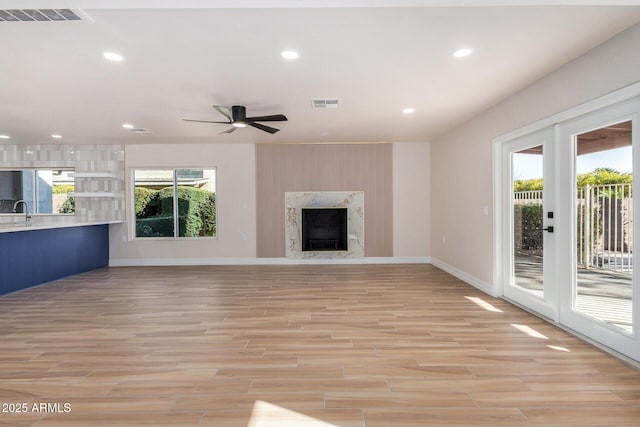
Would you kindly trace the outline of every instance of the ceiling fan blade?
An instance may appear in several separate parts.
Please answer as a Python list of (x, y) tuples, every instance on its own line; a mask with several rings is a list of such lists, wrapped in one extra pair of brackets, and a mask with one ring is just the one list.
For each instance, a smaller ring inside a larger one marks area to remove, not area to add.
[(183, 121), (197, 122), (208, 123), (213, 123), (226, 124), (230, 124), (230, 122), (211, 121), (203, 120), (185, 119), (184, 119), (183, 117)]
[(226, 134), (234, 132), (237, 128), (235, 127), (233, 127), (225, 131), (219, 133), (222, 134)]
[(264, 125), (257, 123), (248, 121), (247, 123), (248, 125), (272, 134), (274, 134), (280, 130), (278, 129)]
[(253, 117), (247, 117), (246, 120), (253, 121), (286, 121), (288, 120), (286, 116), (282, 114), (278, 114), (274, 115), (263, 116)]
[(214, 105), (213, 108), (214, 108), (229, 119), (231, 121), (233, 121), (233, 119), (231, 111), (227, 107)]

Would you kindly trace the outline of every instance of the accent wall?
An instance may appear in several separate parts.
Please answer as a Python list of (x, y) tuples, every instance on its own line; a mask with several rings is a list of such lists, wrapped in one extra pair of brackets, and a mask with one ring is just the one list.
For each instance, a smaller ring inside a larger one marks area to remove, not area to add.
[(393, 193), (392, 144), (382, 143), (380, 144), (272, 144), (256, 145), (257, 207), (257, 257), (285, 257), (285, 192), (360, 191), (364, 191), (365, 257), (393, 257)]

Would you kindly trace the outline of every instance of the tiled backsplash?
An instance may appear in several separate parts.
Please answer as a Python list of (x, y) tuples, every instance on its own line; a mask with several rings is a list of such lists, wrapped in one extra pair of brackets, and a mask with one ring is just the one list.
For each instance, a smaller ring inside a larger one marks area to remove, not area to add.
[[(75, 178), (75, 193), (106, 193), (103, 195), (79, 196), (75, 198), (76, 215), (47, 215), (45, 220), (38, 216), (35, 221), (63, 223), (81, 221), (116, 220), (124, 220), (125, 215), (124, 196), (124, 149), (122, 145), (64, 145), (42, 144), (27, 145), (3, 144), (0, 148), (0, 168), (74, 168), (76, 174), (89, 173), (108, 173), (113, 176), (105, 177), (83, 177), (79, 176)], [(16, 218), (11, 215), (0, 215), (0, 222), (13, 222)]]

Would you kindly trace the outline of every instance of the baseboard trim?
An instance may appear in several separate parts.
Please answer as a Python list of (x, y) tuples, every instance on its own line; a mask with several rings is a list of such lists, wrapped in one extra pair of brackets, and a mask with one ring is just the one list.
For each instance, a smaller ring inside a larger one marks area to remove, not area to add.
[(326, 265), (351, 264), (355, 265), (364, 264), (431, 264), (431, 257), (366, 257), (355, 259), (302, 259), (280, 258), (195, 258), (185, 259), (181, 258), (141, 259), (110, 259), (109, 263), (109, 267), (159, 266), (220, 265)]
[(498, 297), (497, 293), (492, 285), (479, 279), (472, 275), (435, 258), (431, 258), (431, 264), (459, 279), (468, 284), (476, 288), (485, 293), (494, 297)]

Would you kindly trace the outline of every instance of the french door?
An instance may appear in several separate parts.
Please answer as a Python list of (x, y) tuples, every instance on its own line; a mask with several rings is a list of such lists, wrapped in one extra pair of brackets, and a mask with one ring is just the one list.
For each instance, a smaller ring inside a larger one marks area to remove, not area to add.
[(639, 165), (638, 115), (640, 111), (640, 99), (630, 100), (565, 121), (548, 128), (503, 142), (501, 149), (501, 248), (502, 295), (598, 343), (640, 362), (640, 295), (638, 275), (634, 274), (633, 242), (638, 241), (640, 227), (632, 227), (640, 215), (638, 199), (633, 197), (635, 184), (633, 176)]
[(632, 100), (593, 112), (561, 124), (559, 130), (557, 162), (566, 166), (558, 171), (558, 200), (562, 218), (569, 226), (558, 243), (558, 278), (560, 298), (560, 320), (562, 324), (600, 343), (636, 360), (640, 359), (640, 343), (638, 331), (638, 299), (640, 295), (633, 254), (634, 240), (638, 241), (638, 230), (633, 227), (634, 219), (638, 219), (638, 200), (633, 198), (633, 176), (638, 164), (638, 114), (640, 110), (640, 100)]
[(502, 265), (504, 270), (502, 276), (506, 279), (503, 291), (504, 296), (549, 318), (556, 319), (555, 252), (555, 211), (554, 207), (555, 185), (553, 130), (549, 128), (505, 143), (503, 147), (502, 170), (508, 172), (503, 174), (502, 186), (504, 206), (502, 228), (502, 235), (506, 237), (505, 261)]

